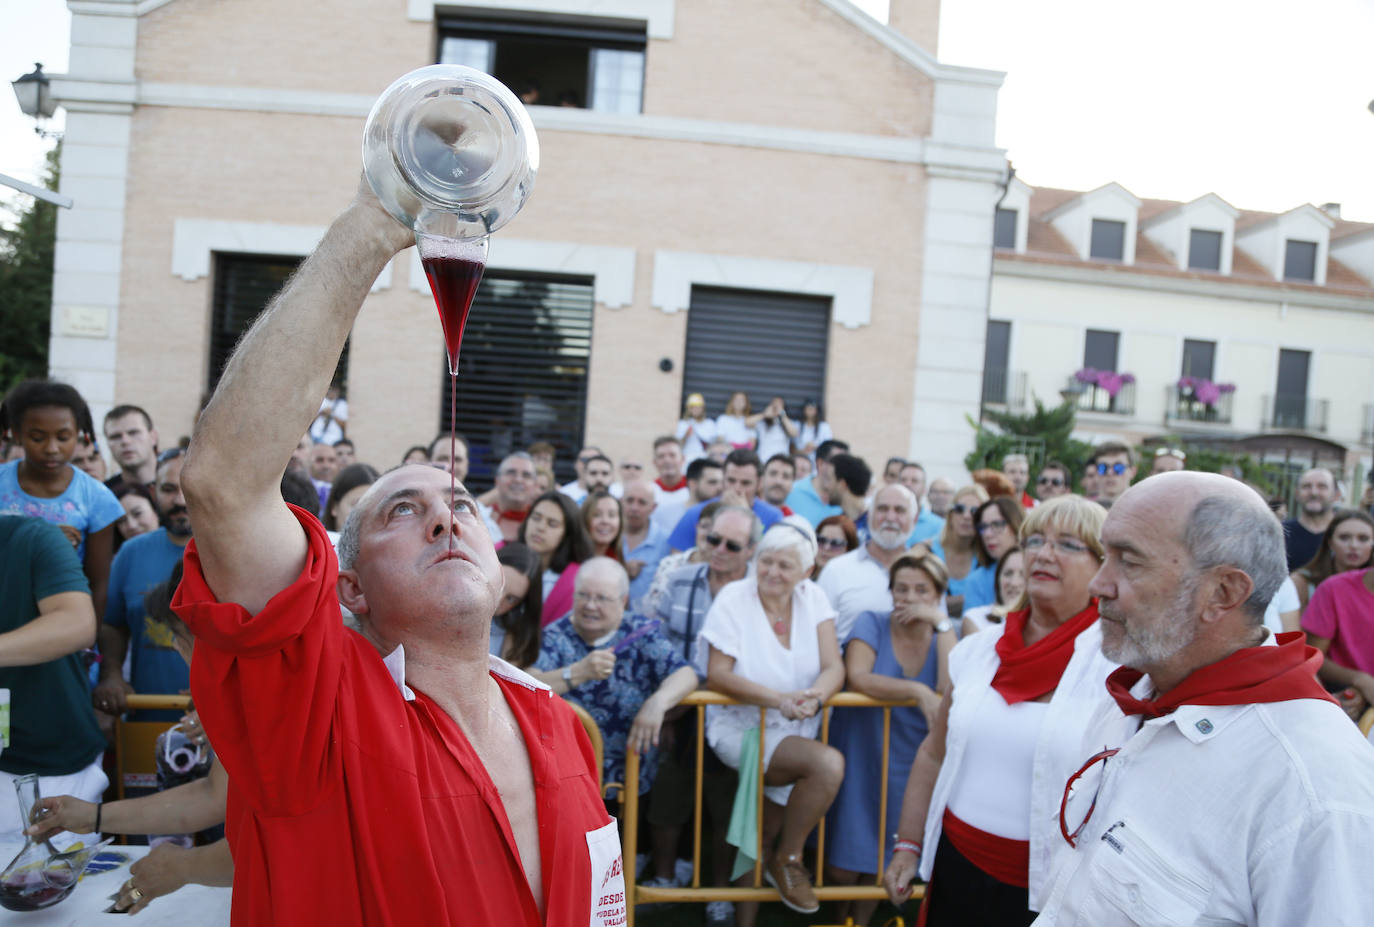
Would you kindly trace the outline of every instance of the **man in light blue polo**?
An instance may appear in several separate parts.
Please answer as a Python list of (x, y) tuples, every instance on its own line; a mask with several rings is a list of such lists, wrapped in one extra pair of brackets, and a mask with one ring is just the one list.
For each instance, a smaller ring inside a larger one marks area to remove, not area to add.
[(849, 453), (848, 443), (836, 440), (827, 440), (817, 447), (815, 459), (815, 472), (810, 478), (798, 480), (784, 502), (793, 512), (806, 518), (815, 527), (823, 518), (844, 513), (838, 503), (836, 481), (830, 459), (837, 453)]

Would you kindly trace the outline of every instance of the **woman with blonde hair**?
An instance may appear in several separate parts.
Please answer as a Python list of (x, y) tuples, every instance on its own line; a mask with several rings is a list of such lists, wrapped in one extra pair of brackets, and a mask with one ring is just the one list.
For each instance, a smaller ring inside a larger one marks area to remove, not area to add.
[(939, 538), (930, 543), (931, 551), (944, 562), (949, 574), (946, 602), (950, 617), (960, 617), (967, 609), (995, 603), (994, 564), (978, 543), (975, 515), (979, 508), (989, 500), (987, 492), (978, 484), (969, 484), (956, 491)]
[(1117, 666), (1103, 655), (1097, 602), (1088, 589), (1105, 555), (1100, 536), (1106, 510), (1082, 497), (1065, 495), (1028, 511), (1020, 535), (1028, 575), (1024, 608), (1009, 613), (1001, 631), (987, 630), (961, 641), (950, 655), (949, 672), (952, 683), (916, 756), (906, 788), (895, 851), (884, 882), (894, 903), (905, 901), (917, 871), (928, 884), (925, 915), (928, 926), (1030, 924), (1043, 904), (1051, 857), (1063, 838), (1059, 811), (1065, 783), (1082, 764), (1086, 727), (1105, 696), (1105, 679)]
[(753, 416), (751, 403), (747, 394), (742, 391), (736, 391), (730, 395), (723, 413), (716, 418), (717, 438), (728, 443), (735, 449), (753, 449), (755, 445), (755, 427), (762, 415)]

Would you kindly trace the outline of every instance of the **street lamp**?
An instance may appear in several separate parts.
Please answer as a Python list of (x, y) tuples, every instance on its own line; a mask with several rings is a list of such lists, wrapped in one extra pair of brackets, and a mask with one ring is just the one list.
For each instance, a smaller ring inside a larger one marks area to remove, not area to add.
[[(36, 62), (34, 71), (11, 82), (22, 112), (41, 121), (52, 117), (56, 110), (56, 103), (51, 94), (50, 80), (42, 71), (42, 64)], [(36, 131), (42, 134), (41, 124)]]

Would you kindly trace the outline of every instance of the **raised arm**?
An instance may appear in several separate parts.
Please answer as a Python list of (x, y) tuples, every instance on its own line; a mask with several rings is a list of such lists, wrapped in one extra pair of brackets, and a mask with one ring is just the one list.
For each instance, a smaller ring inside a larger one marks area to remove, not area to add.
[(279, 483), (293, 449), (316, 415), (348, 334), (374, 280), (393, 256), (412, 242), (410, 232), (387, 216), (363, 181), (354, 202), (333, 222), (318, 246), (245, 335), (227, 365), (214, 396), (198, 420), (181, 480), (196, 533), (196, 544), (206, 580), (220, 602), (235, 602), (255, 614), (300, 575), (307, 543), (299, 523), (284, 504)]

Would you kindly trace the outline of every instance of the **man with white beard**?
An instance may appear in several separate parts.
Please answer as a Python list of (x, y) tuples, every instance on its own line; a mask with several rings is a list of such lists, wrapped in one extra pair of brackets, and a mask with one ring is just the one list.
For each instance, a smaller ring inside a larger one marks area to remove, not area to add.
[[(865, 544), (830, 561), (823, 570), (818, 583), (838, 613), (836, 631), (841, 643), (847, 640), (859, 614), (866, 611), (887, 612), (894, 608), (888, 581), (889, 567), (907, 551), (907, 538), (911, 534), (916, 514), (916, 498), (905, 486), (897, 483), (884, 486), (874, 495), (868, 511), (869, 539)], [(946, 618), (936, 630), (941, 631), (953, 626)]]
[(1100, 534), (1107, 555), (1088, 590), (1099, 599), (1103, 655), (1123, 665), (1107, 678), (1107, 697), (1084, 729), (1082, 768), (1067, 782), (1058, 820), (1064, 841), (1053, 860), (1050, 886), (1036, 926), (1088, 924), (1098, 927), (1147, 923), (1281, 925), (1364, 924), (1374, 906), (1374, 883), (1366, 875), (1374, 840), (1374, 752), (1314, 676), (1322, 655), (1297, 633), (1270, 635), (1263, 625), (1264, 610), (1286, 575), (1282, 531), (1261, 497), (1243, 484), (1212, 473), (1163, 473), (1125, 491), (1113, 506)]

